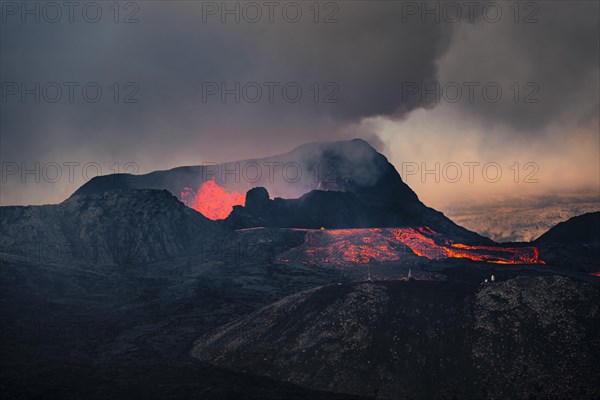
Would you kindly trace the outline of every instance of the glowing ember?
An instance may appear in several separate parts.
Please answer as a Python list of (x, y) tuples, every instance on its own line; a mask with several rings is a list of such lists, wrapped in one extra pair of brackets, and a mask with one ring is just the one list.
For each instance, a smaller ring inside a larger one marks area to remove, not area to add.
[(600, 272), (594, 272), (596, 273), (591, 273), (592, 276), (600, 277)]
[(214, 178), (210, 181), (205, 181), (195, 194), (192, 188), (186, 188), (181, 193), (181, 199), (183, 203), (201, 213), (208, 218), (213, 220), (224, 219), (231, 213), (234, 205), (244, 205), (245, 201), (245, 195), (235, 192), (228, 192), (216, 183), (215, 184)]
[[(358, 229), (316, 230), (307, 230), (307, 236), (303, 245), (284, 254), (286, 260), (295, 259), (308, 264), (360, 264), (388, 262), (401, 262), (418, 256), (431, 260), (454, 258), (462, 258), (484, 262), (502, 264), (542, 264), (537, 247), (472, 246), (459, 243), (454, 243), (427, 227), (417, 228), (380, 228)], [(300, 252), (294, 255), (288, 254), (292, 252)]]

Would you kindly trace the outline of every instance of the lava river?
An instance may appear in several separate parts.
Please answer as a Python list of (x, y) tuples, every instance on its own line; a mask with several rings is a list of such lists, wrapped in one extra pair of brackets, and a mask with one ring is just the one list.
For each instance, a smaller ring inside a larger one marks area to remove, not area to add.
[(290, 250), (279, 257), (279, 261), (284, 262), (295, 260), (308, 264), (324, 265), (329, 264), (338, 265), (395, 262), (400, 262), (417, 257), (423, 257), (429, 260), (456, 258), (499, 264), (545, 264), (539, 257), (538, 249), (534, 246), (520, 247), (488, 246), (467, 245), (453, 242), (427, 227), (416, 228), (377, 228), (355, 229), (307, 230), (306, 237), (302, 245)]

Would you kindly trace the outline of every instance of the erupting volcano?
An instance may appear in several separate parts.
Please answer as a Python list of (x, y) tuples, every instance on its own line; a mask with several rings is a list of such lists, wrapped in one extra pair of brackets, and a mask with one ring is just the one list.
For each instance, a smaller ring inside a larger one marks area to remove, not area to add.
[(211, 220), (217, 220), (226, 218), (231, 212), (234, 205), (245, 205), (245, 195), (234, 191), (230, 192), (216, 183), (213, 178), (211, 181), (205, 181), (195, 193), (192, 188), (186, 187), (181, 193), (181, 201), (189, 207), (199, 212)]
[(355, 229), (307, 230), (305, 242), (300, 246), (282, 255), (280, 261), (285, 262), (295, 259), (307, 264), (325, 265), (330, 264), (336, 265), (351, 264), (355, 265), (371, 263), (394, 262), (400, 262), (414, 256), (423, 257), (429, 260), (436, 260), (452, 258), (463, 258), (477, 261), (500, 264), (545, 264), (540, 258), (538, 250), (535, 246), (519, 247), (489, 246), (472, 246), (453, 242), (427, 227), (415, 228), (377, 228)]

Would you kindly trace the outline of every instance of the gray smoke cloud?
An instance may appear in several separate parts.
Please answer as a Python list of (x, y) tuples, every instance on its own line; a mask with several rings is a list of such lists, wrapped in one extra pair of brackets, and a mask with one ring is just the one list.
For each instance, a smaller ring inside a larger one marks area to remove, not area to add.
[(549, 125), (582, 126), (598, 123), (599, 99), (599, 51), (600, 47), (599, 6), (597, 2), (576, 1), (572, 2), (534, 2), (535, 8), (521, 8), (520, 21), (530, 19), (529, 23), (515, 23), (511, 6), (503, 9), (506, 18), (496, 23), (462, 24), (452, 31), (452, 47), (440, 59), (439, 77), (441, 82), (456, 81), (460, 82), (475, 81), (484, 84), (488, 82), (499, 82), (503, 92), (499, 102), (486, 101), (462, 102), (457, 104), (469, 118), (476, 118), (490, 125), (499, 124), (508, 126), (519, 135), (530, 135), (543, 134)]
[[(113, 163), (135, 162), (141, 173), (176, 166), (263, 156), (286, 151), (305, 142), (364, 136), (383, 150), (386, 144), (360, 126), (361, 119), (378, 116), (400, 120), (418, 108), (432, 109), (439, 104), (435, 98), (407, 93), (407, 89), (452, 81), (499, 81), (505, 91), (511, 81), (538, 83), (538, 103), (526, 106), (510, 101), (507, 92), (499, 103), (461, 101), (456, 104), (464, 118), (480, 119), (487, 124), (507, 124), (512, 134), (544, 136), (544, 128), (552, 124), (585, 125), (598, 119), (598, 2), (538, 2), (537, 24), (513, 23), (510, 7), (502, 2), (503, 20), (493, 24), (481, 16), (482, 2), (469, 22), (464, 9), (460, 22), (448, 22), (441, 2), (319, 2), (316, 10), (311, 2), (279, 2), (272, 10), (259, 1), (262, 16), (254, 23), (255, 12), (243, 2), (133, 2), (119, 5), (119, 14), (100, 1), (102, 16), (97, 23), (87, 22), (78, 8), (71, 23), (64, 8), (57, 23), (45, 21), (55, 15), (40, 2), (29, 2), (29, 7), (40, 6), (40, 22), (27, 13), (23, 24), (22, 2), (2, 2), (1, 46), (2, 95), (0, 155), (3, 163), (93, 162), (102, 165), (102, 173), (110, 173)], [(74, 182), (43, 183), (36, 185), (15, 181), (12, 176), (2, 182), (1, 204), (30, 204), (60, 201), (82, 184), (80, 175)], [(30, 92), (21, 102), (21, 86), (14, 95), (14, 84), (31, 88), (36, 83), (56, 82), (64, 88), (60, 101), (53, 103), (43, 97), (38, 104)], [(92, 81), (102, 88), (102, 98), (96, 104), (86, 100), (81, 88)], [(64, 82), (77, 82), (73, 102), (67, 101)], [(442, 12), (440, 21), (420, 13), (428, 8)], [(222, 9), (240, 9), (239, 21)], [(303, 96), (296, 102), (294, 96), (299, 86)], [(238, 94), (226, 92), (240, 83)], [(269, 97), (269, 87), (275, 87), (273, 102)], [(127, 17), (139, 20), (135, 23), (122, 23)], [(94, 7), (89, 8), (87, 18), (94, 17)], [(255, 103), (257, 86), (263, 93)], [(303, 15), (294, 23), (298, 8)]]

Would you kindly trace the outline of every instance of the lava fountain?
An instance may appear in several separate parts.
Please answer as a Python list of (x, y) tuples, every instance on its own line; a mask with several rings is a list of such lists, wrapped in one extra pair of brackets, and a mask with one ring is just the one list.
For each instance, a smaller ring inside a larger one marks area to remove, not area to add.
[(195, 193), (192, 188), (186, 187), (181, 193), (181, 201), (189, 207), (201, 213), (208, 218), (212, 220), (217, 220), (227, 218), (235, 205), (245, 205), (245, 195), (234, 191), (230, 192), (216, 183), (213, 178), (211, 181), (205, 181)]

